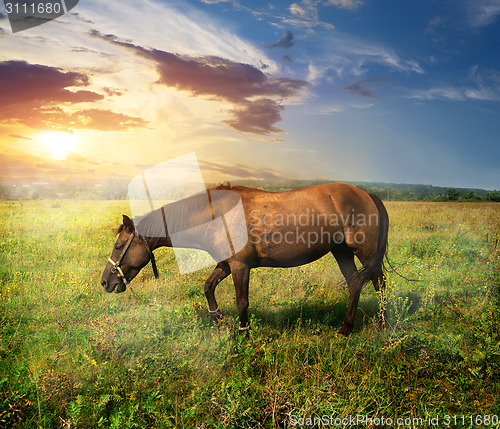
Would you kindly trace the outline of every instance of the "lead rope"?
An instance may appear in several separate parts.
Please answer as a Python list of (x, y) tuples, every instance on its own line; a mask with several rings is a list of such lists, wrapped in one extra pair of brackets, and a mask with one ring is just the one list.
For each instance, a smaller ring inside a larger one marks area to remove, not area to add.
[(139, 236), (142, 240), (148, 252), (149, 253), (155, 279), (159, 279), (159, 275), (156, 263), (155, 257), (147, 242), (147, 241), (144, 236), (140, 235)]

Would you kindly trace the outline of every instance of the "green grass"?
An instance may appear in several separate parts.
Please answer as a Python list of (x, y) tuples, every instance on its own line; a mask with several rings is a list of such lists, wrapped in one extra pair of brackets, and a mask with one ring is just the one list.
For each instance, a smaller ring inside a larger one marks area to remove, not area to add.
[(148, 265), (133, 282), (134, 293), (106, 294), (100, 285), (100, 277), (115, 240), (111, 231), (127, 211), (127, 202), (31, 201), (0, 203), (0, 426), (26, 428), (172, 428), (228, 428), (289, 427), (292, 415), (298, 418), (329, 416), (342, 417), (361, 414), (376, 418), (423, 418), (423, 428), (430, 417), (449, 415), (500, 415), (500, 304), (499, 300), (500, 205), (493, 203), (386, 203), (391, 221), (389, 248), (391, 258), (400, 273), (423, 281), (409, 282), (392, 273), (388, 275), (388, 304), (391, 327), (381, 334), (376, 328), (378, 299), (370, 284), (362, 292), (354, 334), (344, 340), (335, 338), (346, 312), (347, 296), (340, 273), (331, 256), (295, 269), (253, 269), (250, 288), (251, 333), (248, 337), (236, 335), (237, 316), (232, 281), (226, 278), (218, 287), (217, 298), (230, 326), (219, 329), (210, 322), (202, 286), (211, 269), (180, 276), (171, 249), (156, 250), (161, 278), (156, 282)]

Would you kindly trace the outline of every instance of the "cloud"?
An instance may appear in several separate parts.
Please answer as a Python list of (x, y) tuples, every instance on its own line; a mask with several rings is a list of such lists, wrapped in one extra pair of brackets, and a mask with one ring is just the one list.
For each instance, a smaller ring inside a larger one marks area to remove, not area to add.
[(330, 115), (343, 112), (347, 109), (346, 106), (338, 105), (323, 105), (325, 106), (321, 106), (318, 110), (318, 114), (323, 115)]
[[(193, 56), (217, 56), (239, 62), (251, 64), (258, 67), (265, 63), (273, 74), (279, 71), (280, 65), (268, 56), (268, 52), (254, 43), (242, 38), (228, 27), (226, 20), (220, 17), (212, 10), (194, 2), (144, 1), (139, 11), (136, 0), (111, 0), (105, 2), (94, 0), (88, 2), (80, 2), (79, 9), (85, 13), (85, 17), (96, 23), (90, 28), (101, 29), (108, 29), (123, 40), (133, 40), (136, 45), (159, 49), (170, 52), (178, 52)], [(240, 1), (236, 1), (238, 10), (250, 9), (242, 5)], [(109, 16), (113, 16), (113, 26), (109, 25)], [(225, 2), (221, 5), (231, 5)], [(203, 12), (208, 9), (208, 13)]]
[(9, 137), (15, 138), (17, 139), (32, 140), (31, 138), (15, 134), (10, 134)]
[(325, 75), (328, 70), (328, 67), (323, 67), (315, 65), (311, 63), (310, 63), (308, 67), (307, 81), (314, 85), (315, 84), (321, 80)]
[(0, 170), (0, 181), (7, 181), (13, 177), (20, 178), (35, 178), (40, 176), (40, 172), (37, 171), (35, 164), (38, 161), (42, 161), (42, 159), (40, 158), (24, 154), (23, 157), (4, 154), (0, 154), (0, 164), (2, 167)]
[(375, 105), (372, 103), (368, 104), (363, 104), (335, 105), (323, 105), (317, 110), (317, 114), (324, 115), (330, 115), (344, 112), (345, 111), (353, 109), (367, 109), (372, 107)]
[(202, 171), (209, 171), (218, 173), (232, 178), (251, 179), (255, 179), (270, 180), (288, 178), (282, 173), (272, 169), (256, 169), (242, 164), (224, 165), (208, 161), (200, 160), (199, 163)]
[(35, 180), (41, 180), (45, 181), (66, 179), (70, 179), (79, 181), (93, 177), (101, 179), (115, 176), (127, 178), (127, 174), (120, 175), (116, 173), (110, 174), (110, 170), (116, 170), (116, 165), (107, 161), (101, 162), (97, 162), (93, 159), (94, 155), (88, 158), (70, 152), (64, 159), (59, 160), (55, 160), (47, 156), (40, 155), (36, 155), (26, 152), (19, 152), (17, 153), (6, 153), (0, 154), (0, 182), (21, 181), (26, 183)]
[(275, 78), (264, 73), (253, 66), (217, 57), (202, 57), (194, 58), (156, 50), (152, 51), (142, 50), (141, 55), (155, 61), (157, 65), (157, 70), (160, 76), (159, 83), (192, 93), (193, 95), (225, 100), (236, 103), (245, 102), (251, 97), (268, 96), (277, 96), (283, 98), (296, 96), (299, 90), (305, 86), (305, 82), (297, 79)]
[[(33, 128), (44, 129), (50, 128), (59, 129), (84, 128), (103, 130), (121, 130), (138, 127), (145, 126), (145, 121), (140, 118), (132, 117), (119, 113), (112, 112), (108, 110), (88, 109), (71, 112), (64, 110), (62, 106), (69, 108), (77, 104), (103, 101), (104, 96), (93, 91), (68, 89), (86, 87), (90, 85), (90, 80), (88, 76), (81, 73), (63, 71), (59, 68), (51, 67), (38, 64), (30, 64), (24, 61), (7, 61), (0, 63), (0, 86), (2, 90), (1, 94), (0, 115), (4, 122), (23, 124)], [(109, 95), (116, 94), (110, 89), (103, 90)]]
[(371, 83), (385, 83), (384, 79), (374, 78), (370, 78), (366, 79), (360, 80), (344, 87), (345, 90), (348, 90), (350, 94), (367, 98), (376, 98), (376, 93), (375, 89), (366, 86), (366, 84)]
[(365, 4), (365, 0), (326, 0), (328, 1), (324, 4), (334, 6), (341, 9), (353, 10), (356, 9)]
[(467, 0), (466, 6), (468, 11), (468, 19), (469, 25), (475, 28), (480, 28), (488, 26), (494, 23), (500, 15), (500, 0)]
[(225, 3), (234, 2), (234, 0), (200, 0), (202, 3), (211, 4)]
[(115, 112), (109, 110), (95, 109), (87, 109), (78, 111), (68, 116), (69, 123), (71, 124), (71, 128), (85, 128), (103, 131), (123, 131), (128, 129), (145, 127), (147, 123), (144, 119)]
[(410, 74), (411, 73), (424, 74), (425, 72), (418, 62), (410, 59), (401, 58), (392, 48), (379, 42), (347, 34), (340, 31), (335, 31), (325, 36), (322, 41), (320, 48), (320, 52), (314, 57), (314, 67), (323, 71), (323, 74), (334, 75), (342, 79), (348, 77), (365, 75), (369, 72), (373, 65), (377, 66), (381, 66), (392, 72), (393, 71)]
[(438, 16), (429, 21), (429, 22), (425, 30), (426, 33), (434, 33), (439, 29), (445, 26), (442, 18)]
[(57, 68), (34, 64), (30, 64), (24, 61), (7, 61), (0, 63), (0, 82), (2, 101), (0, 108), (2, 112), (19, 106), (30, 109), (58, 103), (72, 103), (91, 102), (102, 100), (103, 96), (94, 92), (85, 90), (71, 91), (65, 88), (72, 87), (85, 87), (89, 85), (89, 77), (83, 74), (74, 72), (64, 72)]
[(500, 101), (500, 93), (496, 90), (492, 88), (482, 87), (472, 88), (474, 87), (438, 87), (429, 89), (413, 91), (409, 96), (409, 98), (420, 100), (439, 100), (462, 101), (472, 100), (481, 101)]
[[(227, 111), (232, 115), (232, 119), (223, 122), (239, 131), (262, 135), (283, 131), (273, 125), (281, 119), (279, 112), (283, 109), (281, 103), (284, 99), (298, 97), (301, 90), (307, 86), (306, 82), (298, 79), (290, 78), (277, 78), (263, 72), (254, 66), (214, 56), (195, 57), (177, 54), (154, 49), (150, 50), (127, 42), (120, 41), (112, 35), (103, 35), (102, 38), (131, 51), (153, 62), (159, 77), (156, 84), (172, 87), (196, 97), (202, 97), (210, 100), (228, 102), (234, 104), (235, 108)], [(93, 36), (100, 37), (99, 32), (94, 32)]]
[(294, 46), (295, 42), (294, 37), (291, 31), (287, 30), (286, 30), (282, 38), (268, 47), (272, 49), (277, 48), (279, 48), (288, 49)]
[(480, 101), (500, 101), (500, 73), (494, 70), (488, 70), (484, 72), (480, 70), (478, 64), (470, 68), (464, 85), (460, 86), (444, 86), (427, 89), (416, 90), (410, 93), (409, 98), (421, 100), (440, 100), (463, 101), (471, 100)]
[(317, 27), (322, 27), (330, 30), (335, 28), (331, 23), (323, 22), (319, 19), (318, 6), (319, 2), (316, 0), (304, 0), (299, 3), (293, 3), (288, 9), (291, 15), (288, 17), (282, 17), (281, 20), (284, 24), (299, 27), (303, 27), (311, 29)]
[(233, 128), (242, 132), (264, 135), (272, 133), (282, 133), (282, 130), (273, 125), (282, 119), (280, 113), (285, 108), (273, 100), (269, 99), (260, 99), (252, 102), (249, 102), (241, 108), (229, 110), (233, 117), (232, 119), (224, 121)]
[(330, 30), (336, 28), (331, 23), (320, 21), (318, 8), (321, 6), (325, 7), (332, 6), (340, 9), (349, 10), (354, 10), (365, 4), (365, 0), (328, 0), (324, 1), (316, 0), (302, 0), (302, 1), (291, 4), (289, 8), (290, 16), (285, 17), (281, 17), (282, 23), (297, 27), (303, 27), (311, 29), (318, 27)]

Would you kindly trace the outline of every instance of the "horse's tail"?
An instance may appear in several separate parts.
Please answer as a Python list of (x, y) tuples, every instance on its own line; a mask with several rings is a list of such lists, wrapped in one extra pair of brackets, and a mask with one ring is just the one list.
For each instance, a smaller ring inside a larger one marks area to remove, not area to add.
[(387, 258), (388, 237), (389, 225), (389, 217), (386, 209), (379, 197), (373, 194), (369, 194), (376, 206), (379, 214), (379, 231), (377, 252), (370, 262), (359, 270), (359, 274), (361, 277), (363, 284), (369, 281), (374, 281), (378, 280), (380, 285), (384, 278), (386, 268), (384, 264), (384, 258)]

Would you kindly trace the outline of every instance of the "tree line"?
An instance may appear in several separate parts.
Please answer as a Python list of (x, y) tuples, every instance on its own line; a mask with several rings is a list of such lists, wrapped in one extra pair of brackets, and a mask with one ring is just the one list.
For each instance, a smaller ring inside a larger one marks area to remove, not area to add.
[[(105, 181), (92, 183), (63, 181), (24, 183), (0, 183), (0, 200), (64, 199), (89, 199), (118, 200), (127, 198), (128, 180), (110, 179)], [(487, 201), (500, 202), (500, 190), (490, 190), (463, 188), (452, 188), (429, 185), (409, 184), (392, 184), (372, 182), (350, 182), (354, 185), (370, 193), (378, 195), (381, 199), (391, 201)], [(276, 180), (272, 181), (252, 180), (241, 180), (232, 182), (233, 186), (241, 185), (271, 191), (282, 191), (331, 182), (326, 180)], [(216, 187), (217, 183), (211, 183), (208, 187)]]

